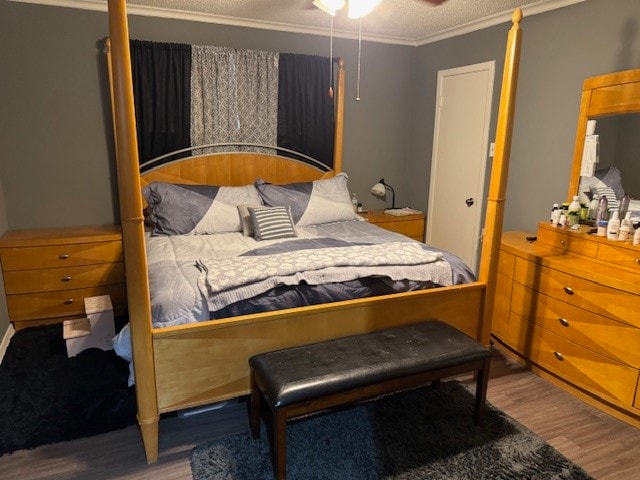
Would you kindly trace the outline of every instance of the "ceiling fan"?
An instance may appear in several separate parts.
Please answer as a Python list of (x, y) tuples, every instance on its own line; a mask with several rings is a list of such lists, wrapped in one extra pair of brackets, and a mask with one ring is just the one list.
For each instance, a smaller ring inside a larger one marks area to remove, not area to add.
[[(348, 17), (354, 19), (362, 18), (372, 12), (381, 0), (313, 0), (313, 5), (323, 11), (333, 16), (347, 4), (348, 4)], [(447, 0), (421, 0), (434, 5), (439, 5), (445, 2)]]

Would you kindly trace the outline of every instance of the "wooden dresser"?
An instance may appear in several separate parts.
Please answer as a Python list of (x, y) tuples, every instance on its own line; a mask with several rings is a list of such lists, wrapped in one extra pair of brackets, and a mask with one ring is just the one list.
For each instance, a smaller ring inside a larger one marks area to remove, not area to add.
[(119, 226), (97, 226), (51, 229), (25, 230), (8, 231), (0, 240), (0, 256), (9, 316), (16, 331), (31, 326), (61, 322), (66, 319), (84, 317), (84, 297), (110, 295), (115, 313), (122, 313), (126, 308), (126, 292), (121, 234)]
[(424, 243), (424, 238), (425, 218), (424, 214), (417, 214), (397, 216), (386, 214), (381, 210), (374, 210), (367, 212), (358, 214), (368, 221), (382, 228), (399, 233)]
[(542, 222), (538, 229), (537, 240), (527, 241), (525, 232), (506, 232), (502, 238), (492, 332), (493, 339), (509, 353), (530, 366), (534, 371), (586, 401), (640, 428), (640, 248), (627, 243), (615, 242), (587, 233), (590, 228), (585, 226), (578, 231), (557, 228)]

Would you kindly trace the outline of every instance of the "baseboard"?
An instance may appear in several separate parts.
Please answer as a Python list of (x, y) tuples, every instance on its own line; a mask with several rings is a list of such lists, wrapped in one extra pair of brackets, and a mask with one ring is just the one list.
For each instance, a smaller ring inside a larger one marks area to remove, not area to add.
[(14, 328), (12, 324), (10, 324), (7, 329), (1, 343), (0, 344), (0, 364), (1, 364), (10, 341), (15, 332)]

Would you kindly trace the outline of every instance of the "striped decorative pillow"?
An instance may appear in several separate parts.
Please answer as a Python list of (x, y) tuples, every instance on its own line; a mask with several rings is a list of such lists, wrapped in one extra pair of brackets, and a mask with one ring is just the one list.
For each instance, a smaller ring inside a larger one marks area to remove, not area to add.
[(264, 240), (287, 238), (296, 236), (289, 206), (278, 206), (274, 207), (250, 207), (248, 208), (254, 233), (254, 238), (259, 241)]

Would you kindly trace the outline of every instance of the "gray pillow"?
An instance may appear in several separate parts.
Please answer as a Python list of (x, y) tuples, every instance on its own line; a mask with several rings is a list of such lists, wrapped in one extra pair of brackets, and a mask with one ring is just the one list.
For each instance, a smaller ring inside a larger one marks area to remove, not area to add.
[(153, 182), (143, 188), (142, 192), (148, 204), (148, 211), (147, 223), (153, 227), (153, 234), (166, 234), (170, 235), (185, 234), (207, 234), (242, 231), (242, 224), (236, 207), (241, 204), (262, 204), (261, 198), (253, 185), (239, 186), (185, 185), (160, 182)]
[(289, 206), (279, 206), (277, 207), (248, 207), (255, 239), (259, 241), (264, 240), (287, 238), (296, 236), (296, 234), (291, 216), (291, 212)]
[(334, 177), (310, 182), (301, 182), (282, 185), (275, 185), (267, 183), (263, 180), (256, 180), (255, 185), (265, 205), (270, 206), (290, 206), (294, 224), (298, 226), (313, 225), (357, 219), (347, 186), (348, 176), (344, 173), (340, 173)]

